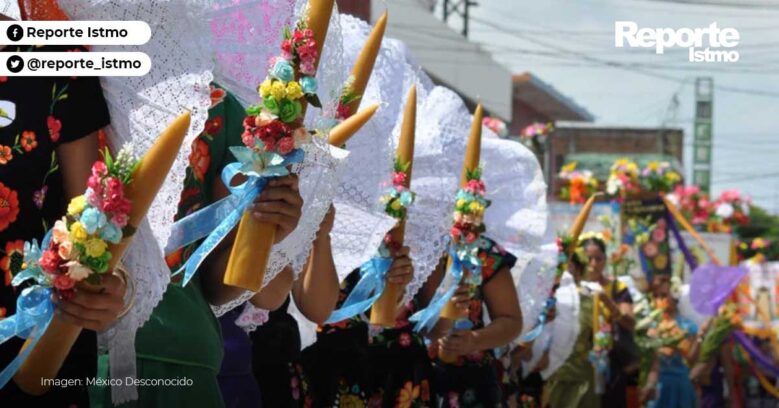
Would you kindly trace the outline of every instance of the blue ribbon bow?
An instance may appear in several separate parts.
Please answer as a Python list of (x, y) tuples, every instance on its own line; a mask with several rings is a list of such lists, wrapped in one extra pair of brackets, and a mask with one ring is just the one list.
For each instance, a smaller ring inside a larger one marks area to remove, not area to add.
[(520, 337), (520, 342), (527, 343), (533, 341), (541, 334), (545, 326), (548, 313), (554, 307), (556, 303), (556, 299), (554, 296), (550, 296), (547, 300), (540, 314), (537, 319), (537, 324), (531, 331)]
[[(205, 259), (239, 222), (243, 214), (265, 187), (270, 178), (288, 175), (287, 166), (304, 161), (304, 152), (297, 148), (285, 157), (274, 153), (257, 153), (246, 147), (230, 147), (231, 152), (239, 161), (226, 165), (221, 174), (221, 178), (231, 195), (175, 222), (166, 249), (166, 255), (206, 236), (206, 238), (191, 255), (186, 262), (174, 275), (184, 272), (182, 287), (187, 284)], [(231, 181), (238, 173), (248, 177), (247, 181), (236, 186), (231, 186)]]
[[(0, 372), (0, 389), (4, 387), (18, 370), (40, 338), (47, 329), (53, 317), (54, 306), (50, 299), (53, 292), (50, 287), (45, 286), (45, 276), (37, 262), (41, 255), (41, 251), (35, 240), (25, 243), (24, 254), (24, 263), (29, 266), (24, 270), (19, 272), (12, 280), (12, 285), (17, 287), (26, 281), (31, 279), (37, 281), (36, 285), (24, 289), (17, 299), (17, 311), (15, 315), (0, 320), (0, 345), (14, 337), (31, 338), (31, 343)], [(51, 235), (49, 230), (43, 241), (43, 248), (48, 247)]]
[(386, 274), (392, 263), (392, 259), (388, 257), (375, 256), (363, 264), (360, 269), (361, 278), (357, 284), (339, 309), (333, 312), (324, 324), (332, 324), (345, 320), (368, 310), (382, 294), (384, 290)]
[(414, 330), (418, 332), (432, 330), (439, 318), (441, 311), (446, 304), (452, 297), (457, 289), (464, 273), (463, 268), (467, 268), (476, 276), (481, 276), (481, 264), (477, 257), (469, 256), (462, 258), (458, 255), (458, 251), (450, 248), (450, 256), (452, 259), (452, 264), (449, 272), (452, 277), (452, 283), (446, 291), (441, 292), (441, 286), (428, 306), (424, 309), (419, 311), (410, 317), (409, 321), (416, 322)]

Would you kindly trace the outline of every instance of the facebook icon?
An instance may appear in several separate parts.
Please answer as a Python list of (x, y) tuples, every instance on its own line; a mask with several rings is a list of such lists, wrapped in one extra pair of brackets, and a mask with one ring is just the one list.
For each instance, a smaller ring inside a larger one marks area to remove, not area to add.
[(7, 30), (7, 35), (8, 39), (14, 42), (16, 42), (22, 39), (23, 37), (23, 30), (21, 26), (16, 24), (12, 25), (10, 25)]

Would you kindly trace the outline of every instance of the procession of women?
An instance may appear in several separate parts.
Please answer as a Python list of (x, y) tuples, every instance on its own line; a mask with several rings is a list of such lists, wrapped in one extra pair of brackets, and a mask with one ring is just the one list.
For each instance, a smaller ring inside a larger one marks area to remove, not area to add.
[[(686, 213), (683, 193), (649, 191), (632, 162), (617, 162), (612, 169), (617, 191), (577, 195), (576, 216), (560, 231), (550, 219), (545, 180), (536, 154), (521, 143), (499, 137), (480, 104), (465, 103), (455, 92), (429, 78), (403, 43), (384, 35), (392, 14), (384, 13), (373, 25), (340, 12), (334, 0), (22, 0), (0, 3), (3, 20), (146, 21), (153, 34), (144, 45), (5, 46), (6, 53), (140, 51), (151, 57), (152, 71), (141, 77), (0, 77), (0, 338), (0, 407), (659, 407), (776, 407), (779, 396), (779, 267), (756, 257), (740, 261), (719, 256)], [(654, 217), (635, 217), (629, 208), (652, 207)], [(597, 206), (618, 209), (611, 218), (594, 215)]]

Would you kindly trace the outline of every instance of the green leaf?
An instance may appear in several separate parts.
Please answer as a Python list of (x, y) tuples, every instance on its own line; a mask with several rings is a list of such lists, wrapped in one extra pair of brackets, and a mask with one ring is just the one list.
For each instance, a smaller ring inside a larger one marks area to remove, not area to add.
[(358, 95), (351, 93), (344, 95), (341, 99), (340, 103), (344, 105), (348, 105), (360, 99), (361, 99), (361, 95)]
[(259, 105), (250, 105), (250, 106), (246, 108), (246, 111), (247, 115), (256, 116), (260, 114), (263, 108)]
[(321, 108), (322, 106), (320, 100), (316, 94), (306, 94), (305, 97), (306, 101), (311, 105), (317, 108)]
[(289, 26), (284, 26), (283, 33), (284, 39), (290, 39), (292, 38), (292, 34), (290, 30)]

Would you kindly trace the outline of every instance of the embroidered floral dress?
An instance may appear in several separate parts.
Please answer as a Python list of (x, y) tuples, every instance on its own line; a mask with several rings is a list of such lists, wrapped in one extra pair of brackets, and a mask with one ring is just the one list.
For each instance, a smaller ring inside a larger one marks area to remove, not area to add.
[[(501, 385), (498, 379), (496, 361), (492, 350), (479, 351), (471, 355), (460, 356), (456, 362), (450, 364), (442, 361), (437, 357), (438, 347), (430, 346), (430, 355), (433, 360), (435, 380), (434, 388), (440, 404), (444, 407), (493, 407), (502, 403)], [(498, 272), (508, 273), (509, 269), (513, 267), (517, 259), (493, 241), (483, 236), (483, 242), (478, 255), (482, 262), (482, 284), (472, 289), (468, 320), (472, 326), (472, 330), (477, 330), (485, 327), (484, 316), (484, 286), (488, 284)]]
[[(109, 116), (98, 78), (0, 77), (0, 319), (16, 314), (16, 300), (22, 289), (11, 286), (11, 280), (22, 268), (24, 242), (33, 239), (40, 241), (54, 222), (65, 214), (67, 200), (57, 157), (58, 147), (85, 137), (109, 124)], [(38, 399), (23, 395), (11, 382), (0, 392), (0, 400), (3, 406), (20, 406), (35, 403), (53, 407), (87, 405), (86, 387), (59, 388)], [(85, 330), (77, 341), (59, 374), (59, 378), (66, 379), (94, 376), (97, 352), (95, 332)], [(0, 367), (5, 367), (17, 354), (23, 340), (15, 337), (0, 346)], [(63, 47), (21, 47), (20, 51), (68, 51)], [(4, 51), (18, 51), (15, 46)]]
[[(304, 367), (309, 380), (309, 388), (314, 406), (361, 407), (434, 407), (431, 390), (432, 380), (432, 369), (423, 338), (412, 331), (413, 325), (407, 320), (418, 308), (418, 299), (408, 303), (398, 317), (394, 328), (384, 329), (369, 325), (369, 316), (361, 315), (334, 324), (318, 327), (317, 343), (304, 350)], [(337, 308), (339, 308), (360, 280), (359, 270), (355, 270), (342, 282)]]

